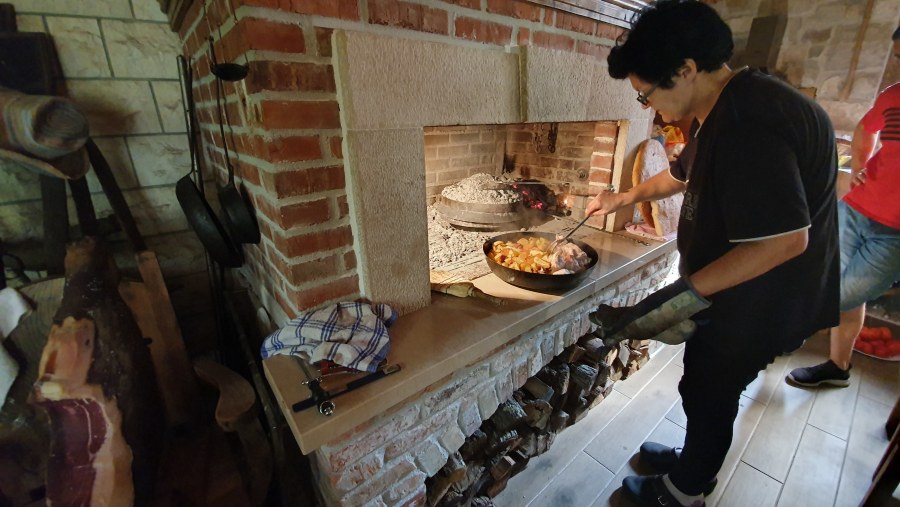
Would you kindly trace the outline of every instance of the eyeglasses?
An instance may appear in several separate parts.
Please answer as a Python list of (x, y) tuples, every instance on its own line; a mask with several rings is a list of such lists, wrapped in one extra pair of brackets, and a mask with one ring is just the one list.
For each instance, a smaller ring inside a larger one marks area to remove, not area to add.
[(636, 98), (637, 101), (644, 106), (649, 106), (649, 98), (652, 93), (659, 87), (660, 83), (652, 85), (646, 92), (638, 92), (638, 96)]

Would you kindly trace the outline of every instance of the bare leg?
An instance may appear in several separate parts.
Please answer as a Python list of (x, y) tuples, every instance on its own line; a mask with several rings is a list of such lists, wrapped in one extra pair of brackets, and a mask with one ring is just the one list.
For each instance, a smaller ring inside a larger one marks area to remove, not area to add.
[(846, 370), (849, 368), (853, 345), (857, 336), (862, 328), (865, 315), (865, 303), (858, 307), (842, 312), (841, 313), (839, 326), (832, 328), (830, 332), (830, 359), (840, 368)]

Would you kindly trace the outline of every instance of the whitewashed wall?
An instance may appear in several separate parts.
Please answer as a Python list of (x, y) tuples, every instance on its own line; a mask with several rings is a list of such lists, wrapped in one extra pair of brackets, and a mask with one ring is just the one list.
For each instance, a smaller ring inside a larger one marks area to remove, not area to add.
[(787, 22), (775, 70), (794, 86), (816, 88), (818, 101), (829, 114), (838, 133), (850, 134), (861, 117), (872, 104), (880, 89), (886, 69), (891, 69), (891, 36), (900, 21), (900, 0), (875, 0), (868, 26), (864, 35), (862, 48), (848, 99), (844, 101), (839, 99), (847, 78), (856, 38), (862, 24), (867, 0), (815, 0), (793, 1), (744, 0), (717, 2), (714, 6), (733, 30), (735, 38), (735, 60), (739, 61), (745, 49), (752, 22), (755, 17), (775, 15), (786, 16)]
[[(208, 320), (200, 318), (208, 313), (206, 271), (202, 247), (188, 225), (175, 197), (175, 182), (190, 169), (176, 59), (181, 47), (177, 34), (170, 30), (156, 0), (10, 0), (16, 10), (19, 32), (47, 32), (52, 36), (60, 59), (69, 94), (89, 119), (91, 134), (109, 161), (148, 245), (159, 257), (186, 335), (193, 336), (195, 342), (208, 333)], [(0, 238), (15, 251), (17, 244), (40, 241), (43, 237), (39, 181), (36, 175), (0, 161)], [(102, 216), (112, 212), (92, 173), (88, 176), (98, 214)], [(124, 243), (117, 243), (121, 267), (127, 270), (131, 252)], [(75, 222), (74, 209), (70, 203), (70, 221)]]

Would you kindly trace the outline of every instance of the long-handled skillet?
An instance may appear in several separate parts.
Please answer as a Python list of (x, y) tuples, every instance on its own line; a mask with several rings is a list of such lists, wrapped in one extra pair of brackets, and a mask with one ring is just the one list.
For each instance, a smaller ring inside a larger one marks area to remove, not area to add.
[(188, 132), (191, 163), (191, 171), (176, 182), (176, 195), (189, 224), (213, 259), (222, 267), (239, 267), (243, 262), (243, 256), (240, 248), (236, 246), (206, 200), (203, 194), (191, 178), (196, 170), (199, 184), (203, 184), (196, 147), (196, 134), (194, 105), (192, 93), (192, 74), (186, 59), (179, 54), (178, 59), (181, 72), (185, 108), (186, 126)]
[(540, 237), (553, 241), (557, 235), (547, 232), (521, 232), (517, 231), (496, 236), (487, 240), (483, 246), (486, 261), (494, 274), (503, 281), (522, 288), (538, 291), (563, 291), (573, 288), (583, 281), (598, 262), (598, 255), (595, 249), (582, 241), (570, 239), (567, 240), (577, 245), (587, 254), (590, 259), (588, 266), (583, 270), (577, 273), (556, 275), (524, 272), (504, 266), (491, 259), (490, 254), (495, 241), (515, 241), (525, 236)]
[(227, 105), (223, 109), (222, 100), (224, 93), (224, 80), (235, 81), (242, 79), (247, 73), (222, 72), (223, 67), (227, 69), (229, 64), (219, 64), (216, 59), (213, 40), (210, 36), (209, 40), (212, 63), (211, 68), (216, 79), (216, 100), (219, 128), (222, 139), (228, 179), (227, 183), (217, 190), (225, 224), (235, 242), (240, 243), (258, 244), (262, 238), (257, 221), (247, 195), (236, 187), (234, 169), (231, 163), (228, 147), (228, 142), (225, 134), (223, 116), (226, 122), (228, 118)]

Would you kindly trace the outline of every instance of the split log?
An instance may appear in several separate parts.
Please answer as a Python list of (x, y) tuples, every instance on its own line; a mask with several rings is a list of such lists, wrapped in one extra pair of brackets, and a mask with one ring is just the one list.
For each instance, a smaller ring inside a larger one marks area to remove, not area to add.
[(549, 419), (552, 414), (552, 407), (549, 402), (542, 400), (535, 400), (525, 405), (524, 408), (526, 414), (525, 423), (531, 427), (540, 430), (544, 429), (549, 421)]
[(618, 358), (623, 365), (627, 365), (631, 358), (632, 350), (628, 345), (627, 342), (624, 341), (619, 343), (618, 351)]
[(505, 432), (515, 427), (525, 419), (526, 414), (521, 405), (512, 398), (500, 404), (499, 408), (490, 419), (491, 421), (500, 432)]
[(649, 361), (650, 357), (649, 346), (648, 347), (644, 347), (637, 349), (637, 356), (636, 360), (638, 368), (642, 367)]
[(532, 456), (525, 453), (520, 449), (516, 449), (509, 454), (515, 462), (510, 472), (510, 477), (517, 475), (520, 472), (525, 469)]
[(588, 402), (587, 410), (591, 410), (601, 403), (605, 398), (603, 392), (603, 388), (601, 385), (600, 387), (596, 387), (592, 390), (587, 398)]
[(508, 482), (508, 477), (498, 481), (495, 481), (488, 485), (485, 491), (488, 497), (493, 498), (500, 494), (504, 490), (506, 489)]
[(583, 346), (585, 350), (585, 355), (593, 361), (596, 362), (603, 361), (610, 348), (604, 345), (603, 340), (595, 337), (587, 341)]
[(539, 455), (544, 453), (548, 451), (552, 445), (555, 438), (556, 433), (548, 433), (544, 434), (539, 434), (537, 440), (537, 454)]
[(442, 498), (438, 504), (433, 504), (429, 503), (429, 505), (435, 505), (439, 507), (457, 507), (463, 504), (465, 500), (465, 496), (464, 492), (457, 491), (452, 487)]
[(593, 385), (597, 375), (597, 369), (594, 368), (585, 364), (577, 364), (571, 371), (571, 383), (584, 391), (589, 391)]
[(612, 364), (610, 372), (610, 380), (617, 381), (623, 378), (623, 372), (625, 369), (625, 365), (621, 362), (620, 358), (617, 357), (615, 361)]
[(488, 435), (479, 429), (476, 429), (471, 436), (467, 437), (459, 452), (465, 461), (468, 462), (472, 460), (477, 456), (482, 455), (488, 443)]
[(451, 488), (451, 492), (454, 491), (461, 493), (463, 496), (465, 501), (474, 496), (476, 487), (484, 475), (486, 475), (486, 468), (479, 463), (469, 463), (467, 466), (466, 478), (454, 484)]
[(164, 425), (162, 405), (156, 383), (149, 349), (130, 311), (118, 292), (118, 277), (108, 251), (99, 240), (88, 237), (69, 246), (65, 260), (67, 280), (62, 300), (41, 359), (39, 375), (34, 392), (34, 401), (48, 413), (51, 424), (51, 450), (47, 473), (47, 491), (48, 505), (148, 505), (152, 501)]
[(608, 379), (605, 385), (603, 386), (601, 391), (604, 397), (608, 397), (612, 391), (615, 383), (612, 379)]
[(499, 481), (507, 478), (515, 464), (515, 460), (509, 456), (503, 456), (498, 462), (491, 467), (490, 474), (495, 481)]
[(612, 347), (607, 347), (605, 356), (600, 359), (607, 364), (611, 364), (617, 359), (619, 350), (617, 346), (610, 346)]
[(568, 425), (569, 415), (566, 411), (558, 410), (551, 416), (550, 421), (548, 426), (548, 430), (553, 433), (557, 433), (561, 431)]
[(466, 472), (466, 464), (461, 455), (460, 452), (454, 452), (449, 456), (447, 464), (441, 470), (447, 477), (451, 483), (455, 483), (464, 479)]
[(548, 385), (555, 392), (554, 396), (551, 400), (551, 404), (555, 406), (561, 403), (568, 391), (570, 379), (570, 370), (568, 364), (562, 363), (555, 366), (543, 368), (539, 374), (540, 379)]
[(499, 431), (490, 435), (488, 446), (488, 455), (492, 456), (505, 454), (510, 449), (517, 444), (517, 440), (519, 440), (519, 433), (515, 430), (510, 430), (508, 431)]
[(576, 363), (584, 356), (585, 352), (584, 348), (576, 344), (572, 344), (564, 350), (562, 356), (562, 360), (566, 363)]
[(611, 365), (605, 362), (600, 362), (598, 365), (598, 369), (597, 376), (594, 383), (593, 387), (604, 386), (609, 378), (611, 371)]
[(526, 435), (525, 435), (516, 452), (520, 452), (527, 456), (533, 456), (537, 454), (537, 433), (533, 432), (530, 432)]
[(524, 385), (524, 389), (535, 399), (549, 402), (555, 393), (554, 389), (549, 386), (538, 377), (534, 376), (529, 378)]
[(589, 402), (585, 396), (579, 396), (573, 403), (571, 410), (571, 415), (570, 419), (568, 423), (570, 425), (577, 423), (585, 417), (589, 410)]
[[(427, 504), (433, 506), (437, 505), (442, 503), (450, 489), (457, 481), (452, 480), (442, 472), (440, 472), (433, 477), (426, 479), (427, 498)], [(463, 477), (465, 474), (465, 469), (463, 469)]]

